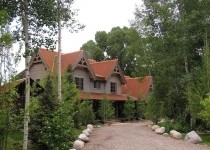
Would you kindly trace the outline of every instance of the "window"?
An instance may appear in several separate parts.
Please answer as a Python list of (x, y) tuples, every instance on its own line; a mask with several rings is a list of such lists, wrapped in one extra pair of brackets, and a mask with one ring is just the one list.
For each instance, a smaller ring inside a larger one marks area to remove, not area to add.
[(76, 87), (81, 90), (83, 90), (83, 78), (79, 78), (75, 77), (75, 79)]
[(112, 82), (111, 82), (110, 87), (111, 93), (116, 93), (117, 92), (117, 88), (116, 83)]
[(100, 81), (94, 81), (94, 88), (100, 89)]

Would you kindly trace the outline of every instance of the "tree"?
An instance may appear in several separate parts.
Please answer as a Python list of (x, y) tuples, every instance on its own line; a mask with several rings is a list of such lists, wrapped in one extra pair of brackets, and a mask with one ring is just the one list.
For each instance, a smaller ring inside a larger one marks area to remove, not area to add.
[[(60, 7), (55, 7), (57, 2), (58, 1), (52, 0), (44, 0), (28, 1), (26, 0), (22, 1), (18, 1), (12, 0), (6, 1), (2, 0), (4, 1), (0, 1), (0, 10), (5, 8), (9, 15), (10, 21), (17, 21), (17, 25), (15, 31), (17, 40), (23, 40), (25, 48), (25, 63), (26, 81), (25, 110), (24, 133), (24, 140), (23, 149), (25, 150), (27, 149), (28, 135), (29, 106), (30, 90), (30, 85), (29, 62), (29, 57), (33, 50), (44, 45), (45, 47), (49, 48), (53, 48), (55, 44), (55, 36), (58, 32), (56, 30), (58, 26), (58, 18), (63, 22), (63, 26), (69, 27), (71, 30), (75, 31), (83, 26), (77, 23), (77, 22), (74, 18), (76, 12), (70, 8), (73, 2), (72, 0), (68, 0), (64, 1)], [(59, 16), (51, 14), (58, 14), (58, 8), (59, 10)], [(19, 27), (18, 25), (23, 25)]]
[(93, 110), (92, 101), (88, 99), (86, 99), (81, 102), (80, 115), (81, 119), (80, 117), (82, 125), (93, 124), (95, 121), (95, 114)]
[(129, 95), (128, 98), (126, 102), (124, 104), (124, 110), (123, 111), (126, 118), (130, 121), (133, 119), (134, 119), (135, 109), (135, 104), (131, 97)]
[(201, 111), (199, 114), (203, 120), (205, 120), (210, 126), (210, 97), (205, 98), (202, 102), (201, 100), (201, 105), (205, 108), (202, 110)]
[(112, 119), (114, 116), (114, 106), (113, 108), (112, 103), (105, 95), (102, 101), (100, 101), (100, 106), (98, 110), (98, 113), (99, 115), (103, 120), (105, 123), (108, 119)]
[(113, 59), (117, 59), (119, 60), (119, 64), (126, 75), (132, 75), (133, 72), (136, 65), (136, 51), (140, 50), (142, 48), (141, 45), (141, 39), (138, 33), (134, 28), (130, 28), (124, 27), (123, 28), (117, 27), (113, 27), (110, 32), (106, 33), (105, 31), (97, 31), (95, 35), (95, 42), (91, 41), (89, 41), (83, 45), (83, 47), (88, 53), (92, 59), (96, 59), (98, 61), (104, 59), (108, 59), (106, 60)]
[(101, 50), (92, 40), (88, 40), (90, 41), (87, 41), (87, 43), (83, 44), (82, 49), (84, 49), (87, 53), (90, 58), (95, 60), (98, 61), (104, 60), (105, 58), (102, 48)]
[[(193, 0), (193, 2), (185, 1), (174, 1), (170, 0), (162, 1), (144, 0), (144, 7), (136, 8), (135, 19), (132, 23), (139, 33), (144, 37), (143, 44), (146, 53), (139, 52), (137, 55), (145, 55), (145, 59), (149, 59), (143, 65), (139, 65), (139, 69), (144, 68), (146, 72), (150, 72), (154, 80), (154, 91), (153, 95), (155, 100), (158, 101), (159, 107), (163, 107), (163, 116), (166, 116), (170, 118), (178, 118), (185, 115), (187, 105), (185, 92), (188, 84), (191, 80), (191, 73), (196, 68), (200, 68), (202, 63), (201, 54), (204, 49), (204, 39), (205, 29), (209, 25), (209, 21), (205, 19), (210, 17), (210, 12), (207, 6), (210, 2), (206, 0), (202, 1)], [(141, 62), (141, 56), (140, 59), (136, 61)], [(143, 69), (138, 72), (142, 72)]]
[(145, 114), (146, 104), (145, 102), (141, 100), (137, 100), (136, 103), (136, 112), (135, 112), (138, 119), (139, 119), (143, 118)]

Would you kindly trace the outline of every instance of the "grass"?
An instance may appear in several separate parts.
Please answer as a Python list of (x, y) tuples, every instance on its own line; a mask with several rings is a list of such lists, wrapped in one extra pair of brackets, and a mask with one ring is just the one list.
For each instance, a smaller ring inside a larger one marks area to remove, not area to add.
[(21, 150), (22, 148), (23, 137), (23, 133), (21, 132), (12, 132), (9, 134), (8, 141), (8, 145), (7, 149), (10, 150)]
[(207, 134), (206, 132), (205, 134), (201, 134), (198, 136), (200, 136), (202, 140), (202, 144), (204, 144), (210, 146), (210, 134), (209, 133)]

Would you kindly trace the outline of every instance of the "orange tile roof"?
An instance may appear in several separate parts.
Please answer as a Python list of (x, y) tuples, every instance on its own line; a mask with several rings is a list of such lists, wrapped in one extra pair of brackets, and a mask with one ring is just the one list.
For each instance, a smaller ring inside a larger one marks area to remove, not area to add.
[[(56, 52), (49, 50), (41, 48), (39, 50), (39, 54), (40, 52), (42, 59), (43, 57), (44, 62), (51, 71), (54, 72), (57, 67), (56, 61), (58, 56), (58, 52)], [(81, 55), (82, 51), (77, 51), (75, 52), (64, 54), (61, 55), (61, 68), (62, 72), (65, 72), (67, 69), (68, 65), (74, 65), (74, 64), (80, 55)]]
[(71, 65), (73, 66), (79, 57), (82, 53), (84, 51), (77, 51), (75, 52), (64, 54), (60, 57), (63, 57), (61, 58), (62, 62), (61, 61), (62, 70), (61, 68), (62, 72), (65, 72), (70, 64)]
[[(83, 100), (88, 98), (94, 100), (103, 100), (105, 95), (109, 100), (114, 101), (126, 101), (127, 99), (127, 95), (125, 94), (118, 95), (114, 94), (110, 94), (96, 93), (90, 93), (80, 92), (80, 99)], [(134, 97), (133, 97), (131, 97), (134, 101), (138, 99)]]
[(102, 77), (106, 80), (109, 76), (112, 71), (116, 65), (117, 64), (117, 60), (116, 59), (114, 60), (101, 61), (99, 62), (89, 61), (92, 68), (95, 73), (96, 76), (98, 77)]
[(147, 76), (141, 80), (137, 78), (135, 78), (125, 77), (125, 78), (127, 82), (125, 85), (122, 85), (122, 93), (124, 94), (128, 94), (128, 92), (131, 96), (136, 97), (141, 99), (145, 99), (150, 89), (150, 87), (152, 83), (152, 76)]
[(49, 50), (41, 48), (39, 50), (40, 57), (41, 56), (44, 61), (45, 65), (48, 65), (46, 67), (52, 72), (54, 72), (54, 68), (56, 64), (55, 62), (56, 60), (57, 55), (58, 57), (58, 52), (56, 52)]

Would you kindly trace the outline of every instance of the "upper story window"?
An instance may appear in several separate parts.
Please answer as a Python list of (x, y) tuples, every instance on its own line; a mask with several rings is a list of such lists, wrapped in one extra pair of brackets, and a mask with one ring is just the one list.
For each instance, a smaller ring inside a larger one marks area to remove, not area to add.
[(100, 81), (94, 81), (94, 88), (100, 89)]
[(76, 87), (81, 90), (83, 90), (84, 86), (83, 88), (83, 78), (81, 78), (75, 77), (75, 79)]
[(110, 89), (111, 93), (116, 93), (117, 91), (117, 84), (115, 82), (111, 82), (110, 85)]

